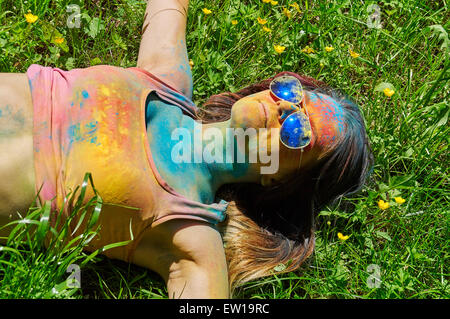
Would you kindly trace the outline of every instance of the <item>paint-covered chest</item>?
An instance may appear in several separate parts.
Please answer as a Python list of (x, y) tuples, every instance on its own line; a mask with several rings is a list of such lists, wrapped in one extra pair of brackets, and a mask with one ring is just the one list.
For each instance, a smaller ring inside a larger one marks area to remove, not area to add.
[(212, 203), (214, 200), (214, 195), (208, 182), (209, 172), (204, 163), (197, 163), (191, 160), (185, 161), (184, 159), (180, 161), (180, 144), (182, 144), (184, 149), (195, 152), (196, 139), (195, 129), (202, 126), (189, 116), (184, 115), (182, 111), (179, 107), (165, 103), (158, 98), (155, 94), (151, 93), (147, 100), (146, 122), (147, 124), (147, 135), (149, 146), (152, 151), (152, 157), (156, 167), (163, 180), (178, 193), (190, 199), (204, 203)]

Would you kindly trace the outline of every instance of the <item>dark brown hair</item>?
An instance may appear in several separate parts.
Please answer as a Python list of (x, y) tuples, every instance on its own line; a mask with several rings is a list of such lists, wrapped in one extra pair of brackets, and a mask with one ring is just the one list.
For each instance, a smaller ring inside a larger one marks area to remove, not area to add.
[[(227, 210), (228, 218), (219, 227), (223, 236), (229, 271), (229, 279), (231, 291), (237, 286), (250, 280), (269, 275), (280, 269), (284, 272), (296, 270), (312, 252), (314, 247), (314, 216), (323, 206), (331, 203), (340, 197), (361, 190), (373, 161), (366, 133), (363, 117), (356, 103), (346, 94), (310, 77), (284, 71), (270, 78), (244, 88), (235, 93), (227, 92), (211, 96), (200, 109), (199, 116), (204, 123), (224, 121), (230, 118), (231, 108), (236, 101), (248, 95), (268, 89), (272, 79), (281, 75), (292, 75), (300, 80), (305, 90), (330, 95), (344, 109), (344, 134), (328, 148), (326, 153), (313, 168), (306, 170), (284, 182), (266, 187), (253, 183), (232, 184), (223, 186), (216, 195), (231, 202)], [(285, 266), (278, 267), (281, 263)]]

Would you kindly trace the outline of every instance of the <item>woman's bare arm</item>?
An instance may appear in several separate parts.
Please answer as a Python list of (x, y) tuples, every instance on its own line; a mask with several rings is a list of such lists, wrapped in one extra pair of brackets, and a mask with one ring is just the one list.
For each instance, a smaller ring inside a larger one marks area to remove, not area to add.
[[(26, 74), (10, 73), (0, 73), (0, 227), (12, 221), (12, 218), (19, 218), (17, 212), (24, 215), (35, 199), (35, 180), (33, 158), (33, 108), (30, 88)], [(0, 236), (7, 236), (11, 229), (0, 229)]]
[(168, 293), (170, 298), (229, 298), (228, 285), (228, 276), (227, 267), (222, 239), (218, 231), (208, 224), (203, 222), (180, 220), (168, 225), (172, 229), (168, 232), (173, 234), (172, 239), (175, 249), (181, 258), (177, 260), (171, 265), (167, 284)]
[(133, 256), (133, 262), (138, 265), (152, 269), (161, 275), (167, 283), (168, 294), (170, 298), (229, 298), (227, 264), (222, 239), (218, 231), (208, 224), (204, 222), (182, 219), (174, 219), (165, 222), (153, 228), (146, 231)]
[(142, 36), (137, 64), (138, 67), (145, 69), (167, 82), (188, 97), (192, 99), (192, 76), (188, 58), (185, 35), (189, 0), (149, 0), (147, 6), (146, 10)]

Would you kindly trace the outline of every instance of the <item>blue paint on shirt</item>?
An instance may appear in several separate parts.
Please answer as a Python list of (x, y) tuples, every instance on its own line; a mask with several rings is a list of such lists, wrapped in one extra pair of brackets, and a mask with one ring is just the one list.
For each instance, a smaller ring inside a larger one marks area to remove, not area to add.
[(85, 90), (83, 90), (82, 93), (83, 98), (87, 99), (88, 97), (89, 99), (89, 93)]

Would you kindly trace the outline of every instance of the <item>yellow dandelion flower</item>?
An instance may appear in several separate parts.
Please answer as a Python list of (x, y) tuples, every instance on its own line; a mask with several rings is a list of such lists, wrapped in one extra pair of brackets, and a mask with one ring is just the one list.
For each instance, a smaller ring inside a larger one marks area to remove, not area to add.
[(321, 61), (320, 66), (322, 69), (324, 66), (324, 65)]
[(395, 91), (387, 87), (383, 90), (383, 92), (386, 96), (391, 97), (395, 92)]
[(398, 204), (403, 204), (405, 201), (406, 200), (401, 197), (394, 197), (395, 202)]
[(258, 16), (257, 20), (259, 24), (263, 25), (267, 23), (267, 20), (259, 17)]
[(295, 1), (294, 3), (289, 5), (294, 8), (295, 8), (295, 9), (298, 13), (302, 13), (302, 12), (299, 7), (299, 6)]
[(283, 8), (283, 13), (289, 20), (291, 17), (291, 13), (287, 8)]
[(303, 52), (308, 54), (313, 53), (316, 51), (312, 48), (308, 46), (307, 46), (301, 50)]
[(38, 20), (38, 16), (34, 15), (29, 11), (28, 12), (28, 13), (24, 15), (25, 18), (27, 22), (31, 24), (37, 21)]
[(383, 210), (387, 209), (390, 206), (388, 202), (384, 202), (383, 200), (379, 200), (378, 203), (378, 207)]
[(333, 46), (326, 46), (325, 49), (327, 52), (330, 52), (334, 50)]
[(331, 222), (329, 221), (327, 221), (327, 225), (330, 226), (331, 224)]
[(345, 45), (346, 44), (341, 44), (341, 47), (344, 47)]
[(265, 26), (263, 26), (263, 30), (266, 32), (270, 32), (273, 31), (269, 28)]
[(262, 0), (263, 3), (269, 3), (272, 1), (270, 0)]
[(356, 58), (360, 56), (360, 54), (359, 54), (354, 51), (350, 49), (349, 48), (349, 52), (351, 56), (351, 57)]
[(194, 65), (194, 63), (192, 59), (190, 59), (189, 62), (190, 67), (192, 68)]
[(286, 48), (285, 46), (278, 45), (274, 45), (274, 48), (277, 53), (280, 54), (284, 52)]
[(212, 11), (206, 8), (204, 8), (202, 9), (203, 13), (207, 15), (212, 13)]
[(341, 233), (339, 231), (337, 235), (339, 239), (343, 241), (347, 240), (350, 236), (348, 235), (344, 235)]
[(278, 1), (270, 1), (271, 5), (274, 6), (278, 4)]
[(233, 20), (231, 21), (232, 25), (235, 25), (239, 22), (237, 20)]
[(64, 38), (60, 37), (56, 38), (55, 37), (54, 42), (57, 44), (61, 44), (65, 41)]

